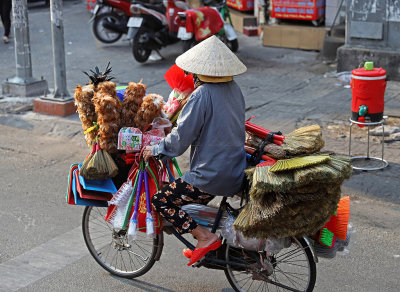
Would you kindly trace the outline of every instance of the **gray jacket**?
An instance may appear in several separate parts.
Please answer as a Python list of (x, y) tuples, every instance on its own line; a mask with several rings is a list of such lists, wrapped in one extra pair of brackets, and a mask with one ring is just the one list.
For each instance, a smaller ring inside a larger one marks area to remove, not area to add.
[(245, 102), (241, 91), (235, 81), (221, 83), (206, 83), (200, 86), (193, 92), (179, 117), (176, 127), (157, 145), (153, 146), (153, 155), (157, 156), (161, 154), (171, 157), (181, 156), (187, 149), (191, 145), (190, 158), (190, 170), (183, 175), (183, 180), (209, 194), (227, 196), (234, 196), (241, 188), (246, 164), (244, 147), (245, 139)]

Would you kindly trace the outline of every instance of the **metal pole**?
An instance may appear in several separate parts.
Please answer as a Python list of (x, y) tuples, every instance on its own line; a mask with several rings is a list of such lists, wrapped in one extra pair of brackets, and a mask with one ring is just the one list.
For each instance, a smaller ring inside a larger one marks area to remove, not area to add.
[(30, 49), (29, 26), (27, 4), (27, 0), (13, 0), (12, 3), (13, 19), (15, 46), (16, 70), (16, 76), (9, 81), (16, 83), (28, 83), (34, 81), (32, 74), (31, 53)]
[(62, 16), (62, 0), (50, 0), (51, 20), (52, 42), (53, 59), (54, 71), (54, 82), (55, 86), (54, 93), (54, 98), (62, 99), (62, 100), (71, 98), (67, 90), (66, 77), (65, 55), (64, 42), (64, 34)]

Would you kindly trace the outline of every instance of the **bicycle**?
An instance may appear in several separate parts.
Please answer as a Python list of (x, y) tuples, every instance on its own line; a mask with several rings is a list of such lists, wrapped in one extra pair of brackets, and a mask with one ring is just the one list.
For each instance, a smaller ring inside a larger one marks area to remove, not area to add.
[[(230, 284), (235, 291), (275, 291), (285, 289), (291, 291), (313, 291), (316, 279), (316, 268), (317, 258), (314, 252), (310, 241), (307, 237), (295, 238), (290, 238), (290, 245), (275, 254), (270, 254), (265, 251), (250, 250), (231, 244), (221, 236), (223, 243), (220, 248), (207, 254), (201, 261), (197, 262), (192, 266), (223, 270)], [(147, 238), (145, 233), (139, 232), (135, 241), (128, 241), (127, 230), (114, 230), (112, 226), (103, 219), (106, 214), (106, 208), (87, 206), (84, 211), (82, 221), (83, 236), (90, 253), (103, 268), (114, 275), (125, 278), (135, 278), (147, 273), (160, 258), (163, 250), (164, 241), (163, 232), (152, 238)], [(237, 216), (241, 208), (233, 208), (224, 196), (219, 206), (211, 231), (215, 233), (220, 228), (222, 215), (226, 212), (233, 216)], [(170, 225), (165, 225), (162, 230), (172, 234), (187, 247), (193, 250), (194, 246), (181, 235)]]

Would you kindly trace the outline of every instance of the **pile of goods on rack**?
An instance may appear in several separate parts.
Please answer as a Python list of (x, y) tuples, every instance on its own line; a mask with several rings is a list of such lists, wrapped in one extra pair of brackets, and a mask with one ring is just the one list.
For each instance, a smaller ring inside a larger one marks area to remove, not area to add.
[[(271, 132), (247, 120), (246, 125), (246, 150), (251, 167), (245, 171), (250, 184), (249, 197), (248, 202), (235, 221), (233, 225), (236, 230), (248, 238), (281, 238), (313, 235), (320, 255), (332, 258), (337, 250), (346, 246), (349, 240), (347, 230), (349, 211), (349, 204), (344, 209), (341, 194), (341, 185), (345, 179), (349, 179), (352, 171), (350, 157), (321, 151), (325, 144), (322, 135), (320, 125), (312, 125), (300, 128), (285, 136), (278, 132)], [(342, 202), (342, 209), (338, 208)], [(349, 203), (348, 197), (344, 200)]]
[(92, 150), (82, 163), (72, 165), (69, 174), (69, 187), (66, 200), (68, 204), (104, 207), (109, 207), (105, 220), (115, 228), (121, 229), (128, 229), (128, 234), (134, 239), (137, 230), (145, 232), (149, 235), (160, 232), (161, 222), (158, 214), (152, 211), (150, 204), (151, 197), (156, 193), (168, 176), (169, 182), (175, 180), (174, 165), (180, 176), (181, 172), (175, 159), (162, 162), (152, 159), (145, 164), (142, 154), (144, 147), (156, 144), (170, 132), (194, 87), (192, 75), (187, 75), (175, 65), (166, 72), (165, 79), (173, 89), (166, 103), (162, 96), (154, 93), (146, 94), (147, 86), (141, 82), (129, 82), (128, 86), (118, 87), (110, 76), (111, 70), (109, 63), (103, 73), (96, 67), (88, 73), (84, 72), (90, 79), (89, 84), (82, 86), (78, 85), (75, 90), (74, 99), (85, 136), (86, 143)]

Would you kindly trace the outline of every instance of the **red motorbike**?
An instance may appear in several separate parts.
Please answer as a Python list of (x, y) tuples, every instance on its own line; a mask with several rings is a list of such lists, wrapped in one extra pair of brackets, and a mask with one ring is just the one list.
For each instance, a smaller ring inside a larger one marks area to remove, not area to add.
[(113, 43), (120, 39), (123, 34), (127, 34), (127, 39), (131, 40), (133, 56), (139, 62), (146, 62), (153, 50), (157, 52), (163, 47), (181, 41), (177, 36), (179, 26), (177, 14), (189, 9), (188, 4), (183, 0), (164, 0), (163, 2), (149, 3), (142, 1), (116, 0), (97, 0), (96, 4), (93, 11), (93, 15), (90, 21), (93, 21), (93, 32), (96, 38), (102, 42), (107, 43)]
[(131, 6), (131, 11), (132, 15), (127, 24), (129, 28), (128, 34), (128, 38), (133, 40), (132, 44), (133, 56), (137, 61), (142, 63), (147, 61), (152, 51), (156, 51), (158, 53), (161, 48), (180, 41), (177, 35), (179, 26), (178, 22), (176, 22), (178, 13), (189, 9), (189, 7), (185, 1), (175, 0), (164, 0), (164, 5), (159, 6), (146, 4), (141, 2), (133, 2)]
[(178, 36), (183, 42), (183, 46), (184, 52), (198, 43), (212, 35), (215, 35), (229, 47), (233, 52), (237, 51), (239, 46), (236, 32), (234, 31), (228, 6), (226, 4), (226, 0), (203, 0), (205, 7), (202, 7), (178, 13), (180, 27), (179, 28)]

